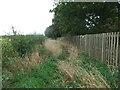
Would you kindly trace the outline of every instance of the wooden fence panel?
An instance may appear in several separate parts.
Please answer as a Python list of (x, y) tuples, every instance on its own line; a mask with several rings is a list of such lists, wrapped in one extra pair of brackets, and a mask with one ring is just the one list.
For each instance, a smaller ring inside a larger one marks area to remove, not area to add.
[(87, 54), (88, 56), (96, 58), (96, 59), (108, 64), (109, 65), (111, 65), (120, 66), (120, 32), (113, 32), (111, 33), (94, 34), (90, 34), (77, 36), (69, 37), (63, 37), (58, 40), (68, 41), (66, 42), (71, 43), (77, 47), (80, 51), (81, 53), (81, 51)]

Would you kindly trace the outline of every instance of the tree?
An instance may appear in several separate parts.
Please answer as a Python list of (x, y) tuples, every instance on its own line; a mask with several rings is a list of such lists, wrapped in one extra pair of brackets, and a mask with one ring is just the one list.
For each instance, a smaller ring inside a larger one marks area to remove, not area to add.
[(119, 8), (119, 6), (117, 2), (115, 3), (105, 2), (97, 3), (92, 3), (79, 2), (81, 3), (75, 2), (71, 2), (65, 3), (67, 2), (61, 2), (63, 3), (59, 3), (55, 4), (58, 5), (50, 12), (54, 12), (53, 24), (52, 25), (53, 29), (51, 33), (52, 34), (56, 37), (61, 36), (74, 35), (78, 35), (92, 33), (99, 33), (115, 31), (120, 31), (120, 30), (117, 25), (118, 25), (119, 22), (118, 17), (119, 17), (118, 14), (120, 12), (118, 8)]
[(56, 26), (55, 28), (52, 24), (51, 26), (47, 27), (45, 33), (46, 36), (50, 38), (52, 38), (61, 37), (61, 33), (59, 29), (58, 30), (58, 27), (56, 31)]

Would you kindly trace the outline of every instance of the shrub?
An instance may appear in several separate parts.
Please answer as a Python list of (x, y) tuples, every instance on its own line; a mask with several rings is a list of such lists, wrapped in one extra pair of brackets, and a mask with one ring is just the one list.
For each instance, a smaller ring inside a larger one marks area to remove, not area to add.
[[(46, 39), (45, 36), (41, 35), (14, 35), (12, 36), (4, 36), (2, 40), (2, 62), (3, 74), (2, 72), (3, 85), (5, 87), (10, 87), (10, 86), (14, 84), (12, 83), (16, 83), (23, 78), (24, 75), (22, 74), (26, 74), (24, 72), (17, 69), (19, 67), (20, 63), (18, 63), (19, 65), (16, 64), (17, 61), (20, 61), (21, 63), (21, 60), (24, 60), (24, 56), (27, 54), (33, 53), (31, 52), (35, 49), (33, 48), (36, 48), (36, 45), (40, 44), (41, 45), (44, 41)], [(25, 78), (26, 83), (27, 84), (20, 87), (30, 87), (32, 83), (28, 84), (27, 83), (26, 79)], [(33, 78), (31, 79), (27, 82), (31, 82), (31, 81), (36, 83), (36, 79)], [(22, 85), (22, 80), (21, 83)], [(36, 85), (35, 87), (37, 87)], [(23, 81), (24, 83), (24, 80)]]
[(31, 53), (33, 49), (34, 49), (37, 44), (43, 44), (41, 43), (45, 40), (45, 36), (41, 35), (15, 35), (13, 36), (12, 37), (12, 41), (11, 42), (16, 52), (17, 51), (18, 52), (20, 57), (23, 57), (27, 54)]
[(12, 62), (11, 59), (13, 57), (15, 57), (19, 54), (15, 51), (14, 50), (14, 49), (9, 39), (3, 39), (2, 42), (2, 66), (5, 67), (3, 66), (7, 66)]

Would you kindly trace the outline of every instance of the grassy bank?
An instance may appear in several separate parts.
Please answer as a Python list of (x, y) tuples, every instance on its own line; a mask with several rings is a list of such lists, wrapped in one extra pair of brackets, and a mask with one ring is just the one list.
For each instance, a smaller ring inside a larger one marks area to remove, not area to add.
[[(83, 54), (77, 50), (77, 48), (72, 45), (69, 45), (65, 43), (53, 40), (46, 40), (44, 43), (44, 44), (38, 46), (37, 49), (37, 53), (34, 53), (33, 56), (35, 56), (30, 58), (34, 59), (34, 60), (30, 62), (27, 61), (27, 66), (23, 68), (19, 67), (19, 68), (15, 73), (11, 72), (6, 69), (3, 72), (3, 79), (4, 77), (3, 86), (5, 88), (112, 88), (110, 87), (115, 88), (119, 86), (118, 77), (119, 76), (117, 72), (115, 72), (111, 71), (111, 67), (113, 68), (112, 66), (108, 66), (103, 63), (100, 62)], [(28, 58), (23, 59), (23, 57), (21, 61), (24, 61)], [(34, 65), (34, 67), (31, 67), (31, 65)], [(115, 66), (114, 69), (115, 70), (116, 70)], [(39, 55), (37, 54), (38, 52), (39, 54)], [(39, 63), (37, 62), (40, 61)]]

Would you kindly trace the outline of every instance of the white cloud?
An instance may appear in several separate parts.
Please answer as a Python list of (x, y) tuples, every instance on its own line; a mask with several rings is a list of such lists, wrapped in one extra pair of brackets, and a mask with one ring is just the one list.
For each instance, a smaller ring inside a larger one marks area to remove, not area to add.
[(49, 13), (49, 10), (54, 7), (53, 6), (54, 0), (0, 0), (0, 35), (4, 34), (5, 32), (9, 32), (12, 25), (16, 27), (16, 29), (20, 31), (20, 32), (24, 32), (26, 34), (35, 32), (43, 34), (46, 28), (47, 27), (52, 24), (52, 22), (53, 14)]

